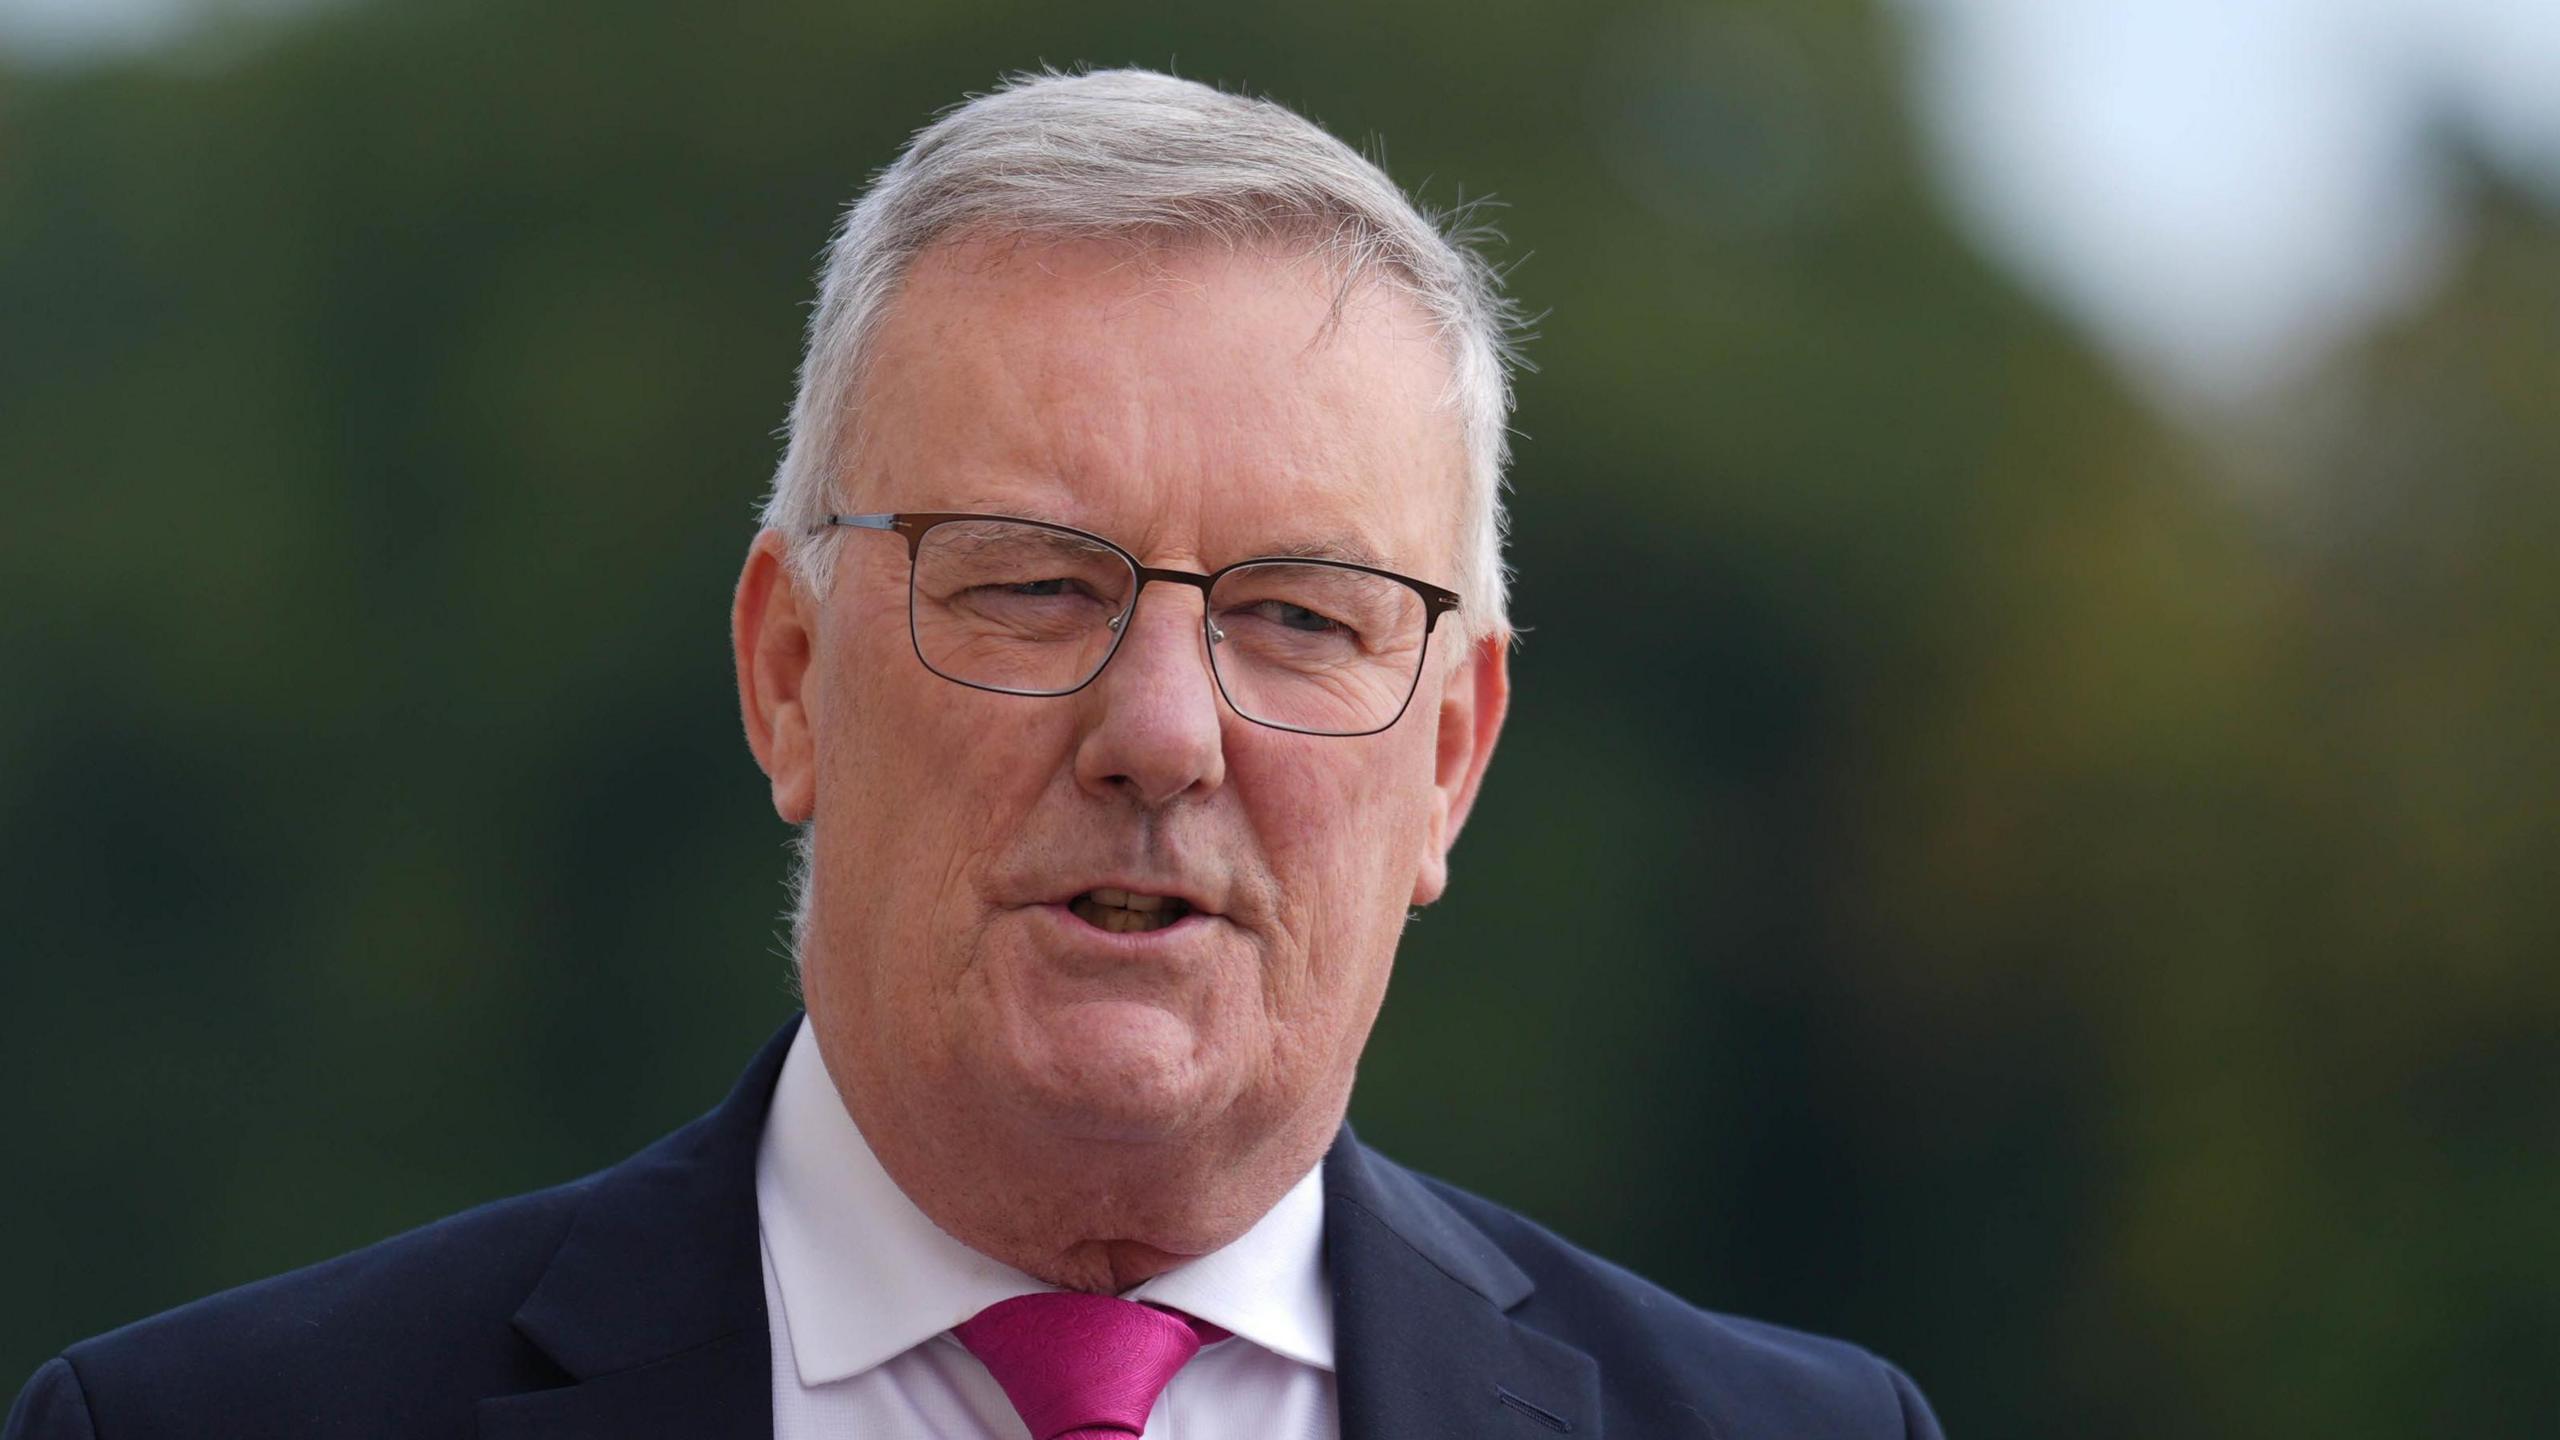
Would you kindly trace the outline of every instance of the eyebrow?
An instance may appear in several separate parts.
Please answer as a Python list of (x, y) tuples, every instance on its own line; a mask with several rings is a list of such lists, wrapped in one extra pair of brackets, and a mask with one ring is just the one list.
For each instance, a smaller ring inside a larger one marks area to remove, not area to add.
[[(1242, 559), (1276, 558), (1333, 560), (1388, 570), (1392, 565), (1372, 547), (1348, 534), (1338, 534), (1280, 542), (1252, 551)], [(1020, 501), (980, 496), (953, 507), (957, 512), (1005, 515), (1057, 525), (1094, 534), (1103, 534), (1087, 524), (1043, 507), (1027, 505)]]
[(1260, 550), (1255, 557), (1322, 559), (1341, 561), (1382, 569), (1389, 567), (1387, 561), (1366, 545), (1346, 537), (1334, 538), (1316, 538), (1287, 543)]

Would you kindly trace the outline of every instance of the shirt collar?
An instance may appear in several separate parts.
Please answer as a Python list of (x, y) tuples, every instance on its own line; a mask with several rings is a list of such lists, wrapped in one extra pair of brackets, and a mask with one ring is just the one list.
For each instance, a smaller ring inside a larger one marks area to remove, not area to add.
[[(823, 1064), (811, 1026), (805, 1017), (782, 1068), (759, 1147), (756, 1180), (759, 1212), (801, 1385), (820, 1386), (874, 1368), (1003, 1299), (1053, 1288), (965, 1246), (938, 1228), (890, 1179), (849, 1116)], [(1334, 1364), (1331, 1301), (1322, 1260), (1323, 1198), (1318, 1166), (1235, 1242), (1142, 1283), (1124, 1297), (1177, 1308), (1291, 1360), (1330, 1371)]]

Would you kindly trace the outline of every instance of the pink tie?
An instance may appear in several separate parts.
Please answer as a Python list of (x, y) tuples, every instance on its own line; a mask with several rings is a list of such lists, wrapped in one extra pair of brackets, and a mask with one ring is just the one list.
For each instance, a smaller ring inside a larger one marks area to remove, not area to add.
[(1036, 1440), (1116, 1440), (1144, 1434), (1146, 1419), (1163, 1387), (1204, 1345), (1228, 1337), (1225, 1329), (1169, 1310), (1107, 1296), (1068, 1292), (1022, 1295), (989, 1306), (951, 1332), (989, 1369)]

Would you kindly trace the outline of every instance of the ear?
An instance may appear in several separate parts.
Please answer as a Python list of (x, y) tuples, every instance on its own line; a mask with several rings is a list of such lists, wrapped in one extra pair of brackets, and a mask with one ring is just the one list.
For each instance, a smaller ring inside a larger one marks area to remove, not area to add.
[(780, 531), (768, 528), (758, 534), (747, 555), (733, 603), (732, 644), (742, 713), (749, 747), (770, 781), (773, 804), (781, 819), (792, 824), (805, 823), (814, 812), (815, 759), (807, 690), (815, 647), (816, 605), (790, 574), (785, 559), (786, 540)]
[(1449, 852), (1472, 806), (1506, 714), (1509, 695), (1507, 667), (1509, 636), (1498, 633), (1479, 640), (1444, 681), (1436, 714), (1435, 779), (1432, 817), (1411, 903), (1418, 907), (1435, 902), (1446, 889)]

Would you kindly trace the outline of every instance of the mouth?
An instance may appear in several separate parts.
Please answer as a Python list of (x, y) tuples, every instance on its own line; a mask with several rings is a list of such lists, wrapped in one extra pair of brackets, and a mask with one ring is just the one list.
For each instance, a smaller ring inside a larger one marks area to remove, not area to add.
[(1193, 912), (1192, 904), (1179, 897), (1138, 893), (1112, 888), (1098, 888), (1080, 893), (1068, 901), (1066, 908), (1080, 920), (1106, 932), (1120, 934), (1148, 932), (1169, 927)]

